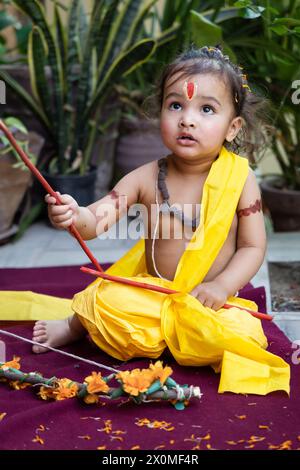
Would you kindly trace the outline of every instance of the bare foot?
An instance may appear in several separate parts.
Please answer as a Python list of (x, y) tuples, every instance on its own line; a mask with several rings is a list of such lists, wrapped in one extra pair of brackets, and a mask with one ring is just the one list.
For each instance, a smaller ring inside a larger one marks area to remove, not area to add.
[(41, 346), (33, 345), (32, 350), (36, 353), (43, 353), (49, 351), (48, 349), (42, 346), (42, 344), (46, 346), (54, 347), (54, 348), (68, 344), (80, 338), (86, 334), (86, 331), (80, 322), (76, 315), (63, 320), (57, 321), (37, 321), (33, 329), (33, 335), (32, 340), (41, 343)]

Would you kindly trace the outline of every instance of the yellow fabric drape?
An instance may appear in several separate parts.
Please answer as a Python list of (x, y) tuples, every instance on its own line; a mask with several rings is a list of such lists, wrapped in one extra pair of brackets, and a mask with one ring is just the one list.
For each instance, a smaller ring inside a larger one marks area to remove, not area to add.
[(18, 321), (55, 320), (59, 320), (68, 317), (73, 313), (71, 308), (72, 300), (42, 294), (38, 294), (31, 291), (0, 291), (0, 320), (9, 321)]
[[(263, 395), (275, 390), (286, 390), (289, 394), (289, 365), (280, 358), (266, 351), (267, 343), (260, 321), (247, 312), (236, 308), (213, 310), (206, 307), (188, 293), (202, 281), (213, 263), (227, 237), (249, 169), (247, 160), (227, 150), (223, 147), (218, 159), (214, 162), (204, 185), (199, 226), (179, 261), (173, 282), (150, 276), (147, 272), (145, 257), (145, 240), (141, 240), (106, 272), (177, 290), (181, 293), (168, 295), (101, 279), (97, 279), (82, 292), (76, 294), (73, 300), (72, 307), (96, 344), (107, 353), (118, 359), (125, 360), (135, 357), (158, 358), (167, 345), (177, 361), (183, 365), (211, 365), (216, 372), (221, 372), (219, 392), (229, 391), (237, 393), (254, 393)], [(254, 302), (231, 296), (226, 302), (254, 310), (258, 309)], [(66, 316), (70, 304), (63, 304), (62, 309), (62, 317)], [(0, 294), (0, 316), (4, 309)], [(53, 299), (49, 298), (49, 309)], [(45, 317), (41, 311), (40, 317)]]

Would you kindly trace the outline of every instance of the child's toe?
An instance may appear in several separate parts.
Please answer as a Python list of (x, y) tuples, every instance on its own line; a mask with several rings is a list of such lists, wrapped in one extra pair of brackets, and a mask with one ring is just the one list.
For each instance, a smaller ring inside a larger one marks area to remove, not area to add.
[(42, 343), (47, 341), (47, 335), (45, 334), (38, 334), (40, 335), (35, 335), (33, 338), (33, 340), (37, 342)]
[(40, 354), (38, 353), (43, 353), (48, 351), (48, 349), (42, 346), (34, 345), (33, 344), (32, 351), (35, 353)]

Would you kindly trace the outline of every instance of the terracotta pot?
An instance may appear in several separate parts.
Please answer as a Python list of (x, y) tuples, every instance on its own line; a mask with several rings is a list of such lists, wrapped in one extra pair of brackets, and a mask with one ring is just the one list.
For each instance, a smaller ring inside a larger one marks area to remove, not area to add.
[(115, 165), (115, 175), (119, 178), (130, 172), (138, 167), (151, 161), (156, 160), (166, 155), (170, 152), (164, 145), (162, 141), (157, 123), (151, 123), (149, 120), (136, 118), (132, 121), (122, 120), (121, 124), (120, 137), (117, 143)]
[(300, 230), (300, 191), (292, 190), (281, 188), (282, 184), (282, 179), (279, 177), (275, 178), (264, 179), (260, 184), (263, 200), (270, 212), (273, 223), (274, 229), (277, 232), (296, 231)]
[[(45, 138), (50, 138), (44, 127), (39, 121), (28, 106), (24, 102), (10, 87), (6, 86), (6, 97), (5, 112), (8, 117), (10, 115), (18, 118), (25, 123), (27, 128), (37, 133)], [(32, 94), (31, 89), (30, 82), (29, 69), (27, 65), (19, 64), (1, 64), (0, 68), (6, 72), (31, 95)], [(47, 77), (49, 75), (48, 68), (46, 70)]]
[[(13, 167), (13, 165), (16, 161), (15, 157), (10, 153), (5, 155), (0, 155), (0, 227), (0, 239), (1, 243), (17, 231), (17, 227), (12, 228), (13, 220), (26, 191), (30, 184), (32, 176), (29, 170), (23, 170)], [(43, 138), (34, 132), (29, 132), (29, 149), (33, 154), (38, 155), (43, 143)]]

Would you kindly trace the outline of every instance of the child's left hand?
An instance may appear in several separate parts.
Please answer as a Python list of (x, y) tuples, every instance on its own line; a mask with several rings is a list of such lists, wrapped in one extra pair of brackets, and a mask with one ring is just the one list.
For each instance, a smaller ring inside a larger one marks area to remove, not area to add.
[(202, 304), (204, 306), (211, 308), (216, 311), (220, 308), (227, 302), (228, 294), (224, 287), (221, 284), (214, 281), (205, 282), (198, 285), (189, 293), (199, 300)]

